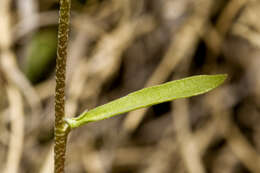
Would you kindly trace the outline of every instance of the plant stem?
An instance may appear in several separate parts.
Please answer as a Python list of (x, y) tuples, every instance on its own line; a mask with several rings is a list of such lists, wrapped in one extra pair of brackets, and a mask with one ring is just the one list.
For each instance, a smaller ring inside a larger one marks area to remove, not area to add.
[(54, 155), (55, 163), (55, 173), (64, 173), (65, 158), (66, 148), (67, 137), (69, 133), (70, 129), (68, 125), (64, 120), (65, 116), (64, 111), (65, 113), (65, 90), (66, 68), (67, 50), (68, 42), (68, 38), (70, 18), (70, 14), (71, 0), (60, 0), (59, 22), (58, 35), (57, 60), (56, 58), (56, 80), (55, 103), (55, 144), (54, 149), (55, 157)]

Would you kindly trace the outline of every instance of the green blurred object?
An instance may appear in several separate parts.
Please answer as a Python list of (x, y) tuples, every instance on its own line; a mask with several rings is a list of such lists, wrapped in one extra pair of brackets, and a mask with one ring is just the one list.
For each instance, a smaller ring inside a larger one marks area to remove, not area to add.
[(57, 33), (56, 29), (51, 28), (53, 29), (46, 29), (38, 31), (33, 37), (29, 43), (26, 54), (27, 55), (25, 60), (24, 71), (29, 80), (33, 83), (36, 83), (45, 78), (48, 73), (53, 70), (53, 69), (55, 62), (57, 43)]

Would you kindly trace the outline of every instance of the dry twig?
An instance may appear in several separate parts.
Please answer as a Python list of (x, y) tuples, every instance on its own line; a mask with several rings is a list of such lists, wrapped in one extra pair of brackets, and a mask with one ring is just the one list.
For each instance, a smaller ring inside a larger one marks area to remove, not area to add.
[(24, 118), (23, 103), (22, 97), (18, 89), (12, 85), (8, 85), (7, 88), (6, 87), (9, 103), (10, 114), (11, 124), (11, 131), (10, 138), (9, 147), (6, 166), (4, 171), (2, 172), (7, 173), (16, 173), (20, 172), (19, 169), (19, 165), (23, 149), (24, 127)]

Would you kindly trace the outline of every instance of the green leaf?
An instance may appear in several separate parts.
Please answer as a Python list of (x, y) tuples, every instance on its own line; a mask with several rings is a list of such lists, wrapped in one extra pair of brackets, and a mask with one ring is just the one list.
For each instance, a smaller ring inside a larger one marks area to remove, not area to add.
[(28, 44), (28, 46), (26, 52), (27, 57), (26, 55), (25, 63), (23, 68), (25, 73), (27, 77), (32, 83), (36, 83), (46, 75), (50, 71), (52, 66), (54, 67), (56, 54), (57, 46), (57, 33), (56, 29), (50, 28), (47, 29), (44, 29), (39, 31), (33, 35), (32, 39)]
[(67, 123), (69, 124), (71, 128), (75, 128), (85, 124), (89, 122), (93, 122), (105, 119), (117, 115), (138, 109), (169, 101), (176, 99), (189, 97), (205, 93), (215, 88), (224, 82), (227, 77), (224, 73), (219, 75), (200, 75), (186, 78), (165, 83), (160, 85), (154, 86), (137, 91), (130, 94), (124, 97), (115, 100), (106, 104), (97, 107), (87, 112), (83, 112), (79, 117), (68, 119), (66, 119)]

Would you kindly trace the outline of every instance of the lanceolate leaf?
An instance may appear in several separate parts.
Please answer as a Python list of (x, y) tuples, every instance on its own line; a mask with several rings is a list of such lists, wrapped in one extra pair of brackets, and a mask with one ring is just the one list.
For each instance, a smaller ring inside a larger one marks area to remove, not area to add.
[(185, 98), (197, 95), (202, 94), (211, 90), (223, 83), (227, 76), (228, 75), (202, 75), (194, 76), (182, 79), (169, 82), (159, 85), (143, 89), (132, 93), (126, 96), (110, 102), (101, 106), (95, 108), (87, 112), (82, 113), (79, 117), (75, 118), (68, 119), (66, 120), (71, 127), (71, 128), (75, 128), (85, 124), (91, 122), (102, 120), (111, 117), (134, 110), (169, 101), (180, 98)]

